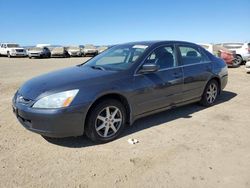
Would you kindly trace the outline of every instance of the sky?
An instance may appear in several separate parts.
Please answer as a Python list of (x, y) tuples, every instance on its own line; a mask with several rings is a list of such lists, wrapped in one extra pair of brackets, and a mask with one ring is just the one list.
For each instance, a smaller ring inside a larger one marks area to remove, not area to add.
[(34, 45), (39, 43), (69, 45), (76, 44), (84, 44), (107, 45), (136, 41), (155, 40), (181, 40), (199, 43), (238, 42), (250, 41), (250, 0), (87, 0), (8, 0), (0, 0), (0, 10), (1, 14), (0, 19), (0, 42), (14, 42), (23, 45)]

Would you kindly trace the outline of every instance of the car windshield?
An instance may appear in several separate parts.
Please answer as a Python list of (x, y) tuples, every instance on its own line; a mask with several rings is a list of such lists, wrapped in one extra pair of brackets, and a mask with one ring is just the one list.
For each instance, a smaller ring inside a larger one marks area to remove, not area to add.
[(80, 50), (80, 48), (76, 47), (68, 47), (68, 50)]
[(40, 47), (33, 47), (35, 48), (30, 48), (30, 51), (40, 51), (44, 49)]
[(88, 61), (84, 66), (88, 66), (94, 68), (98, 68), (106, 70), (106, 69), (113, 70), (125, 70), (127, 69), (141, 56), (148, 46), (142, 45), (119, 45), (114, 47), (107, 50), (101, 54)]
[(20, 46), (17, 44), (7, 44), (7, 47), (10, 48), (16, 48)]

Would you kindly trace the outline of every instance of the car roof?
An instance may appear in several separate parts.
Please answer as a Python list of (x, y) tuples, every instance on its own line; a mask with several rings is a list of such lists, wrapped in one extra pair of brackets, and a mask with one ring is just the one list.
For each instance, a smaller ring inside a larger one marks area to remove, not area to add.
[(155, 45), (159, 45), (167, 43), (171, 43), (175, 44), (176, 43), (186, 44), (193, 45), (197, 45), (194, 43), (183, 41), (167, 40), (156, 40), (154, 41), (142, 41), (132, 42), (121, 44), (122, 45), (145, 45), (150, 46)]

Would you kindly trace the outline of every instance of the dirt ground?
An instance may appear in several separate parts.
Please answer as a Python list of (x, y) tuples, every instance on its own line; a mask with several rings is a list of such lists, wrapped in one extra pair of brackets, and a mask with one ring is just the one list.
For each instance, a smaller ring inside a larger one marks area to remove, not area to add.
[[(179, 188), (186, 187), (194, 188), (198, 187), (217, 188), (245, 188), (250, 187), (250, 74), (246, 74), (243, 66), (239, 68), (229, 69), (229, 82), (216, 105), (210, 108), (204, 108), (196, 104), (186, 106), (154, 115), (138, 120), (133, 126), (126, 129), (124, 134), (118, 139), (110, 143), (99, 145), (94, 144), (84, 137), (57, 139), (46, 140), (39, 135), (28, 131), (19, 124), (12, 112), (11, 101), (13, 94), (24, 81), (40, 74), (61, 68), (78, 64), (86, 60), (85, 58), (49, 59), (8, 58), (0, 57), (0, 188), (11, 187), (162, 187)], [(135, 138), (139, 140), (139, 144), (131, 145), (126, 141), (130, 138)]]

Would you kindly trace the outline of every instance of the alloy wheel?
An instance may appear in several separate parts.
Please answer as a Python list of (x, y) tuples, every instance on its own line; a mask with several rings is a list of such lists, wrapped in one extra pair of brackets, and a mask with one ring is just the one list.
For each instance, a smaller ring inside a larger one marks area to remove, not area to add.
[(120, 128), (122, 124), (123, 120), (122, 114), (120, 109), (114, 106), (108, 106), (101, 110), (96, 119), (95, 124), (95, 128), (98, 135), (104, 138), (107, 138), (112, 136), (115, 135)]
[(215, 83), (211, 83), (208, 88), (207, 91), (206, 95), (207, 97), (207, 102), (210, 104), (212, 104), (215, 100), (217, 96), (218, 92), (218, 89), (216, 84)]

